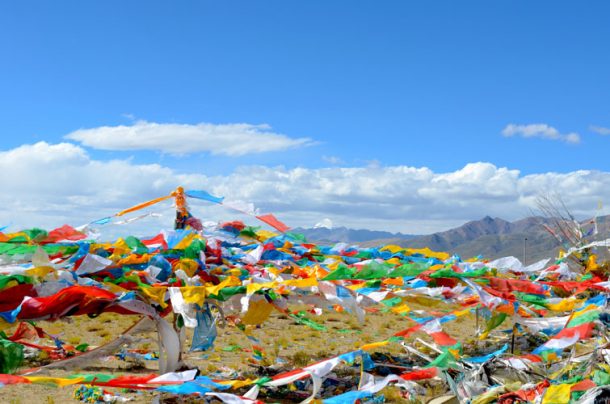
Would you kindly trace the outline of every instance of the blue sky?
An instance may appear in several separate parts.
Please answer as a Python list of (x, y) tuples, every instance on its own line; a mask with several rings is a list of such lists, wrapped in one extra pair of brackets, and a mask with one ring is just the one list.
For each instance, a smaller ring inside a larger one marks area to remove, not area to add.
[[(399, 1), (281, 1), (195, 1), (13, 2), (0, 5), (0, 137), (5, 154), (23, 145), (70, 143), (85, 151), (89, 162), (127, 161), (133, 165), (159, 164), (177, 175), (215, 176), (216, 181), (200, 181), (221, 191), (221, 184), (243, 166), (315, 170), (330, 168), (424, 167), (437, 174), (458, 172), (470, 163), (490, 163), (497, 169), (519, 170), (518, 177), (593, 170), (598, 176), (610, 170), (607, 155), (610, 138), (604, 129), (610, 128), (610, 67), (608, 2), (526, 1), (411, 2)], [(229, 155), (208, 150), (176, 154), (160, 146), (147, 151), (117, 146), (101, 147), (65, 136), (79, 129), (135, 125), (139, 121), (162, 124), (227, 124), (270, 125), (261, 131), (280, 134), (289, 139), (309, 139), (300, 146), (282, 147), (272, 151)], [(311, 209), (308, 219), (262, 198), (256, 203), (281, 212), (301, 225), (316, 216), (332, 216), (334, 212)], [(594, 190), (573, 205), (587, 213), (592, 199), (605, 199)], [(438, 212), (445, 224), (466, 220), (475, 213), (466, 211), (451, 219)], [(521, 191), (512, 198), (523, 208), (508, 215), (516, 218), (526, 211)], [(513, 136), (501, 135), (509, 124), (520, 125)], [(442, 228), (441, 222), (421, 229)], [(350, 203), (362, 203), (353, 194)], [(388, 227), (381, 222), (369, 227)]]

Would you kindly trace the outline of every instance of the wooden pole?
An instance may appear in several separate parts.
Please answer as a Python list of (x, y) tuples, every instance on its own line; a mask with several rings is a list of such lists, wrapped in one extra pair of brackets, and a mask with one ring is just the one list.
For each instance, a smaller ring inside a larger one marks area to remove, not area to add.
[(186, 206), (186, 199), (184, 194), (184, 190), (182, 187), (178, 187), (171, 195), (175, 198), (176, 210), (176, 216), (175, 223), (174, 227), (176, 230), (185, 228), (188, 214), (188, 210)]

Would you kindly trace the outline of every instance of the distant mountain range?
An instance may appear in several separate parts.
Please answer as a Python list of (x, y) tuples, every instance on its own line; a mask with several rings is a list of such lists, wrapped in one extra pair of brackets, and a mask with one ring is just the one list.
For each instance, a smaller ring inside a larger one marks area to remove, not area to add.
[[(308, 240), (323, 243), (332, 243), (343, 242), (357, 244), (363, 247), (373, 247), (385, 244), (396, 244), (404, 247), (417, 248), (427, 247), (436, 251), (444, 251), (460, 255), (464, 259), (479, 255), (492, 259), (507, 256), (513, 256), (523, 259), (524, 255), (527, 263), (547, 257), (551, 257), (556, 255), (560, 246), (558, 242), (546, 231), (543, 225), (551, 225), (553, 220), (542, 217), (530, 217), (512, 222), (499, 218), (492, 218), (486, 215), (483, 219), (469, 222), (459, 227), (445, 231), (426, 235), (413, 235), (361, 229), (357, 230), (341, 227), (331, 229), (323, 228), (306, 229), (297, 227), (294, 231), (305, 235)], [(603, 216), (598, 218), (598, 225), (600, 236), (607, 237), (610, 216)]]
[(358, 243), (369, 242), (374, 240), (378, 240), (394, 238), (403, 240), (407, 240), (417, 236), (408, 234), (385, 232), (387, 231), (378, 231), (363, 229), (352, 229), (344, 227), (335, 227), (331, 229), (323, 227), (316, 228), (297, 228), (293, 229), (294, 232), (304, 234), (308, 240), (325, 243), (335, 243), (339, 242), (354, 243)]

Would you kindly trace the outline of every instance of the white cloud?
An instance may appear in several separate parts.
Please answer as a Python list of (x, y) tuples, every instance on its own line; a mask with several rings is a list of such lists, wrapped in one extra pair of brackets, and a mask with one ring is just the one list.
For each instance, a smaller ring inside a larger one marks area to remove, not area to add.
[(143, 165), (135, 165), (123, 160), (100, 161), (91, 159), (85, 150), (73, 144), (65, 143), (51, 145), (45, 142), (40, 142), (33, 145), (24, 145), (8, 151), (0, 152), (0, 170), (5, 173), (0, 179), (0, 198), (3, 208), (0, 212), (0, 224), (13, 224), (12, 228), (24, 226), (37, 226), (48, 227), (59, 226), (65, 223), (80, 225), (116, 212), (144, 200), (166, 194), (182, 182), (192, 186), (201, 186), (203, 177), (195, 175), (179, 176), (170, 169), (157, 164)]
[(94, 128), (77, 130), (65, 136), (66, 139), (75, 140), (86, 146), (104, 150), (151, 150), (180, 155), (205, 152), (217, 155), (240, 156), (250, 154), (284, 150), (312, 145), (314, 142), (308, 138), (291, 138), (285, 135), (272, 132), (268, 125), (255, 125), (243, 123), (233, 124), (219, 124), (201, 123), (193, 125), (187, 124), (159, 123), (139, 121), (131, 125), (105, 126)]
[[(226, 176), (208, 176), (197, 174), (180, 174), (170, 168), (155, 164), (141, 165), (125, 160), (102, 161), (94, 159), (81, 147), (69, 143), (51, 144), (42, 142), (0, 152), (0, 171), (12, 174), (0, 176), (0, 204), (0, 226), (12, 223), (11, 230), (32, 226), (51, 228), (65, 224), (80, 225), (112, 214), (140, 202), (167, 194), (178, 185), (196, 189), (204, 189), (230, 200), (251, 201), (264, 212), (273, 212), (290, 226), (309, 226), (326, 218), (337, 226), (378, 229), (411, 233), (424, 233), (443, 230), (486, 215), (497, 216), (510, 220), (524, 217), (536, 208), (535, 199), (541, 193), (553, 192), (563, 195), (569, 208), (580, 217), (593, 215), (600, 200), (610, 201), (610, 172), (580, 170), (567, 173), (547, 173), (523, 175), (518, 171), (481, 162), (473, 163), (453, 172), (436, 173), (426, 167), (380, 166), (311, 169), (256, 166), (239, 168)], [(167, 211), (163, 218), (113, 229), (114, 233), (131, 234), (155, 233), (162, 226), (171, 226), (173, 218), (170, 205), (166, 203)], [(192, 201), (193, 212), (204, 220), (223, 220), (237, 218), (256, 224), (254, 219), (235, 216), (234, 212), (202, 202)]]
[(346, 163), (340, 158), (336, 156), (328, 156), (324, 155), (323, 157), (322, 155), (322, 160), (327, 163), (333, 165), (342, 165)]
[(592, 131), (601, 135), (606, 136), (610, 135), (610, 128), (603, 127), (599, 126), (592, 125), (588, 127)]
[(502, 130), (502, 134), (506, 137), (519, 136), (526, 138), (539, 138), (562, 141), (573, 144), (580, 143), (581, 139), (579, 134), (574, 132), (563, 134), (553, 127), (543, 123), (539, 123), (537, 124), (520, 125), (514, 124), (509, 124)]
[(564, 196), (568, 207), (580, 216), (593, 215), (599, 200), (610, 200), (610, 172), (578, 171), (570, 173), (548, 173), (522, 176), (519, 171), (479, 162), (468, 164), (462, 169), (447, 173), (436, 173), (429, 169), (403, 166), (307, 169), (303, 168), (287, 169), (279, 167), (244, 167), (227, 176), (210, 178), (214, 192), (228, 198), (250, 200), (270, 211), (276, 212), (293, 225), (310, 225), (328, 217), (337, 226), (364, 227), (414, 233), (438, 231), (487, 215), (513, 220), (529, 215), (532, 209), (536, 209), (536, 196), (554, 191)]

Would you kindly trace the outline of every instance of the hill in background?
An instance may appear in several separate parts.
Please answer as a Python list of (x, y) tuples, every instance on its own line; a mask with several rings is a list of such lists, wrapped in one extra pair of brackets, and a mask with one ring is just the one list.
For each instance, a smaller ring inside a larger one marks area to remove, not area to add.
[(399, 233), (394, 233), (383, 231), (378, 231), (363, 229), (352, 229), (344, 227), (335, 227), (331, 229), (323, 227), (317, 228), (297, 228), (293, 229), (294, 232), (304, 234), (308, 240), (323, 243), (335, 243), (339, 242), (354, 243), (360, 243), (369, 242), (374, 240), (393, 239), (407, 240), (418, 236)]
[[(514, 256), (522, 260), (525, 253), (526, 263), (530, 263), (543, 258), (556, 256), (560, 246), (558, 242), (544, 229), (543, 224), (552, 225), (551, 219), (540, 217), (530, 217), (512, 222), (499, 218), (492, 218), (487, 216), (480, 220), (472, 221), (456, 228), (427, 235), (411, 235), (361, 229), (357, 230), (342, 227), (330, 229), (325, 228), (307, 229), (299, 228), (294, 231), (304, 234), (308, 240), (323, 243), (343, 242), (357, 244), (364, 247), (374, 247), (385, 244), (396, 244), (404, 247), (417, 248), (427, 247), (436, 251), (444, 251), (457, 254), (465, 259), (479, 255), (491, 259), (507, 256)], [(599, 237), (606, 238), (610, 221), (610, 216), (598, 217)]]

